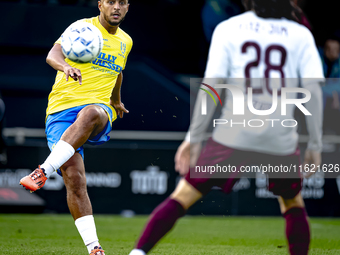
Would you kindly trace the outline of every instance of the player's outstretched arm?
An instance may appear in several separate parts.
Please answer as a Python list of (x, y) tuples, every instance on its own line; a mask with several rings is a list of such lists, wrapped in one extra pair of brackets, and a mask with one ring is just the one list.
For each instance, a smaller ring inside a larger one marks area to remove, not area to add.
[[(307, 108), (312, 115), (310, 116), (306, 116), (306, 122), (309, 135), (309, 140), (306, 151), (304, 157), (304, 165), (308, 171), (306, 171), (305, 177), (309, 177), (314, 174), (318, 167), (321, 163), (322, 139), (322, 123), (323, 119), (322, 106), (322, 94), (319, 82), (315, 82), (315, 83), (308, 86), (309, 90), (311, 93), (311, 97), (310, 101), (305, 104)], [(314, 166), (313, 170), (310, 166)]]
[(300, 82), (303, 88), (305, 88), (310, 92), (311, 96), (310, 100), (304, 105), (311, 114), (306, 116), (306, 122), (309, 135), (309, 140), (305, 154), (304, 165), (306, 172), (306, 177), (311, 176), (313, 173), (309, 170), (311, 167), (310, 163), (318, 167), (321, 163), (322, 141), (323, 106), (322, 97), (322, 92), (320, 84), (324, 82), (324, 79), (322, 63), (312, 34), (308, 29), (302, 29), (301, 33), (303, 40), (299, 45), (299, 52), (298, 64), (299, 76), (302, 78)]
[(118, 75), (115, 86), (113, 89), (110, 100), (110, 103), (115, 109), (118, 117), (119, 115), (121, 119), (122, 118), (124, 113), (129, 113), (129, 112), (121, 101), (121, 87), (123, 79), (123, 74), (122, 72)]
[(69, 65), (65, 60), (65, 58), (62, 52), (61, 45), (57, 43), (52, 47), (52, 48), (48, 54), (46, 61), (48, 64), (56, 70), (60, 71), (65, 73), (67, 82), (69, 77), (73, 78), (76, 82), (78, 79), (81, 86), (82, 82), (82, 78), (80, 70)]

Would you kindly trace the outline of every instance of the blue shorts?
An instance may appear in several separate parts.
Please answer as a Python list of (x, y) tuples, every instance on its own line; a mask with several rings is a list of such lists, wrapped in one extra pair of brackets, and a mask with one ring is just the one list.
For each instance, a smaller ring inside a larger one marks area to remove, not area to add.
[[(85, 105), (79, 106), (67, 109), (63, 111), (52, 114), (47, 117), (46, 123), (46, 127), (45, 131), (47, 138), (49, 149), (52, 151), (55, 145), (60, 139), (63, 134), (68, 127), (72, 125), (75, 121), (79, 112), (85, 107), (89, 105), (89, 104)], [(97, 105), (103, 108), (107, 113), (110, 117), (103, 131), (96, 136), (90, 140), (87, 140), (86, 144), (97, 145), (103, 144), (103, 143), (107, 142), (110, 138), (108, 134), (111, 132), (112, 128), (110, 121), (113, 117), (113, 114), (111, 108), (103, 104), (90, 104), (93, 105)], [(84, 154), (83, 145), (75, 151), (80, 153), (84, 160)]]

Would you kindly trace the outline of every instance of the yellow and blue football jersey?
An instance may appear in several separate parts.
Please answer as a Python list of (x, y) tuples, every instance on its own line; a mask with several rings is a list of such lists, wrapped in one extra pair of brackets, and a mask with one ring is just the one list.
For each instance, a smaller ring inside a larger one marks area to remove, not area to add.
[[(125, 67), (128, 55), (130, 52), (133, 44), (130, 36), (118, 27), (116, 34), (112, 35), (103, 27), (99, 21), (99, 16), (87, 19), (82, 19), (81, 21), (90, 23), (94, 25), (102, 32), (103, 38), (103, 49), (97, 58), (91, 62), (87, 63), (76, 63), (66, 58), (65, 61), (71, 66), (80, 70), (82, 75), (82, 84), (80, 85), (78, 81), (74, 81), (71, 77), (67, 82), (64, 72), (58, 71), (53, 87), (48, 99), (48, 106), (46, 112), (49, 115), (63, 110), (82, 105), (98, 103), (107, 105), (112, 109), (113, 115), (111, 121), (114, 121), (117, 117), (114, 109), (110, 104), (110, 98), (118, 76)], [(61, 44), (61, 37), (55, 43)]]

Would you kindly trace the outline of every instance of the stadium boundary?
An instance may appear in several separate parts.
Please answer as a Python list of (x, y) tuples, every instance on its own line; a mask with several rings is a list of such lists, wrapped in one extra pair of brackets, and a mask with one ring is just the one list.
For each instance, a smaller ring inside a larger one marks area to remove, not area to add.
[[(111, 139), (116, 140), (153, 140), (176, 141), (182, 141), (186, 134), (186, 132), (168, 131), (126, 131), (119, 130), (115, 131), (111, 131), (110, 134)], [(28, 128), (20, 127), (15, 127), (13, 128), (4, 128), (3, 133), (4, 137), (13, 138), (18, 138), (16, 137), (25, 138), (46, 138), (45, 129)], [(336, 144), (340, 144), (340, 136), (334, 135), (327, 135), (323, 136), (323, 142)], [(299, 135), (299, 143), (307, 143), (309, 139), (309, 135)], [(206, 138), (208, 138), (212, 135), (209, 133)]]

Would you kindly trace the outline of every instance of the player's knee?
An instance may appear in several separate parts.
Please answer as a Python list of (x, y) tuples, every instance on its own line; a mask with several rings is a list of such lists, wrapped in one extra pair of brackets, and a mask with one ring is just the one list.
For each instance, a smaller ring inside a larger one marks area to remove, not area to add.
[(188, 183), (185, 179), (182, 179), (179, 183), (175, 190), (170, 196), (170, 198), (175, 200), (181, 204), (185, 210), (186, 210), (193, 205), (196, 201), (202, 197), (202, 194)]
[(64, 167), (63, 165), (62, 172), (62, 173), (66, 188), (72, 190), (78, 190), (84, 188), (82, 187), (86, 187), (86, 178), (85, 174), (75, 168), (69, 167)]
[(280, 206), (281, 213), (283, 214), (290, 209), (296, 207), (302, 208), (305, 207), (303, 199), (301, 193), (298, 193), (295, 197), (291, 198), (287, 198), (279, 197), (278, 199)]
[(101, 122), (102, 118), (103, 118), (103, 114), (105, 114), (102, 109), (94, 106), (89, 106), (84, 108), (82, 114), (84, 114), (88, 123), (92, 123), (95, 124)]

